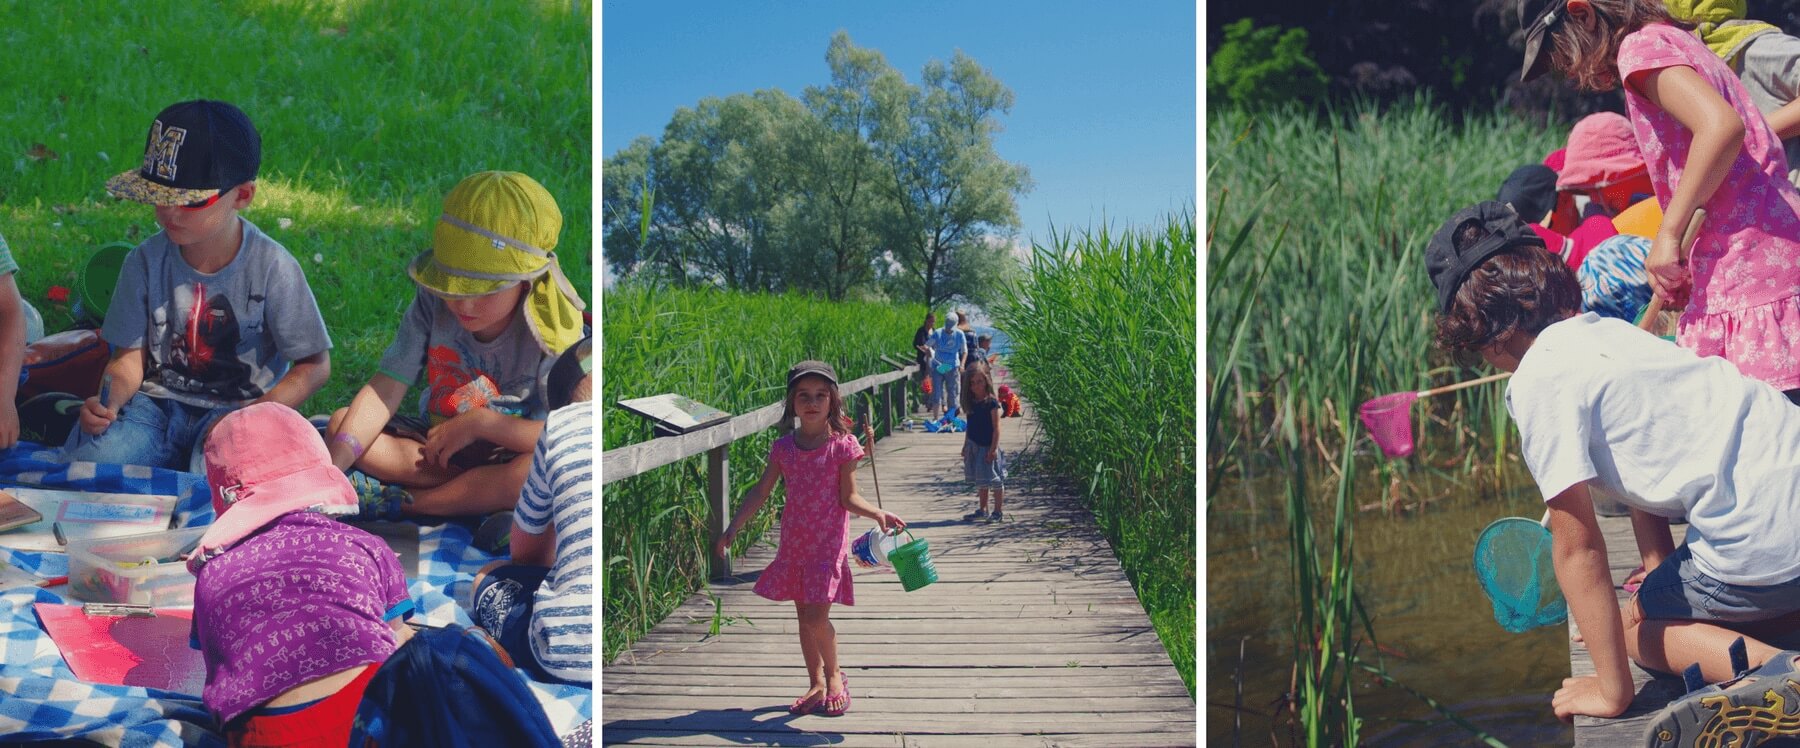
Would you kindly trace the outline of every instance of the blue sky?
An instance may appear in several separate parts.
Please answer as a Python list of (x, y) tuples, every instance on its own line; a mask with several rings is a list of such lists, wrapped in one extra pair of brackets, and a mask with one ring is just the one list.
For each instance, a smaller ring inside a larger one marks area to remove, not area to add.
[(1046, 240), (1052, 223), (1059, 229), (1098, 226), (1103, 216), (1112, 227), (1156, 225), (1167, 215), (1193, 207), (1197, 181), (1195, 4), (1187, 0), (1121, 5), (1086, 2), (717, 2), (680, 4), (633, 0), (601, 4), (601, 152), (608, 157), (642, 134), (658, 138), (674, 111), (705, 98), (776, 87), (798, 98), (806, 87), (829, 84), (825, 53), (833, 32), (843, 28), (857, 46), (876, 49), (913, 84), (929, 59), (947, 60), (960, 48), (1014, 91), (1016, 102), (995, 142), (1001, 158), (1029, 167), (1035, 188), (1018, 199), (1022, 239)]

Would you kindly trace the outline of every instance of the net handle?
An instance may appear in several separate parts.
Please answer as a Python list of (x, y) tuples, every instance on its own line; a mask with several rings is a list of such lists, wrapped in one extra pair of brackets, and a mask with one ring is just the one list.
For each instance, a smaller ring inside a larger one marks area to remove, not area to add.
[(1503, 372), (1463, 382), (1420, 391), (1416, 394), (1420, 398), (1443, 394), (1488, 383), (1505, 379), (1511, 376), (1513, 372)]
[[(1678, 261), (1684, 267), (1687, 263), (1689, 249), (1707, 215), (1705, 208), (1697, 208), (1693, 213), (1678, 247)], [(1653, 293), (1652, 297), (1638, 321), (1639, 328), (1656, 334), (1659, 327), (1659, 317), (1665, 306), (1661, 297)], [(1646, 281), (1650, 272), (1646, 267)]]

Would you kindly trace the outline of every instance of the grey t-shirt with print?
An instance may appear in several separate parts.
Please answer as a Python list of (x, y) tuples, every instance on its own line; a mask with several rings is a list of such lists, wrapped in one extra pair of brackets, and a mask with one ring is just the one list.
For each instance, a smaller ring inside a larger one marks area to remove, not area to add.
[(145, 348), (148, 360), (141, 390), (144, 394), (208, 408), (240, 405), (262, 396), (285, 374), (291, 362), (328, 350), (332, 346), (322, 316), (300, 265), (287, 250), (241, 217), (243, 235), (238, 254), (227, 266), (211, 274), (195, 271), (163, 231), (147, 239), (126, 257), (106, 315), (101, 337), (117, 348)]
[(404, 316), (394, 340), (379, 363), (379, 371), (409, 386), (425, 382), (419, 405), (420, 415), (433, 426), (474, 407), (489, 407), (504, 414), (542, 421), (548, 415), (542, 385), (556, 357), (544, 354), (528, 327), (522, 306), (509, 326), (495, 339), (484, 344), (463, 328), (441, 298), (419, 289)]
[(0, 275), (17, 272), (19, 268), (4, 237), (0, 235)]

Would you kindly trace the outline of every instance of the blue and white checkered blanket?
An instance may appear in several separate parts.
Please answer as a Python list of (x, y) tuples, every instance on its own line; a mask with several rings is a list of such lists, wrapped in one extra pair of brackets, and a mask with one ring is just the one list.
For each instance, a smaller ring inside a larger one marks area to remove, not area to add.
[[(43, 741), (79, 738), (110, 746), (224, 746), (216, 724), (197, 696), (139, 687), (92, 684), (76, 679), (31, 609), (37, 602), (73, 603), (50, 591), (32, 588), (0, 592), (0, 741)], [(178, 496), (177, 526), (209, 525), (213, 518), (208, 489), (202, 476), (170, 470), (89, 463), (59, 464), (56, 450), (24, 444), (0, 456), (0, 483), (32, 485), (47, 488)], [(469, 615), (455, 600), (466, 595), (476, 570), (496, 558), (471, 546), (471, 531), (460, 525), (451, 523), (420, 528), (420, 574), (409, 586), (420, 616), (430, 623), (474, 625)], [(558, 734), (566, 734), (593, 716), (593, 691), (580, 687), (530, 682)], [(45, 577), (68, 574), (65, 554), (16, 552), (0, 547), (0, 560)]]

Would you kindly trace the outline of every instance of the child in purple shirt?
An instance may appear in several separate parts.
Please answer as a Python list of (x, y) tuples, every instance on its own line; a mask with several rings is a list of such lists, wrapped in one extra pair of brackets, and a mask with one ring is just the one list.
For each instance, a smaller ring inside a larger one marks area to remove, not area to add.
[(202, 701), (219, 718), (232, 745), (346, 745), (357, 702), (369, 678), (405, 638), (404, 618), (414, 610), (397, 555), (375, 536), (333, 520), (329, 514), (354, 514), (359, 504), (345, 475), (334, 467), (316, 429), (294, 410), (276, 403), (262, 403), (225, 415), (205, 444), (207, 474), (218, 516), (188, 564), (196, 576), (193, 637), (207, 668)]

